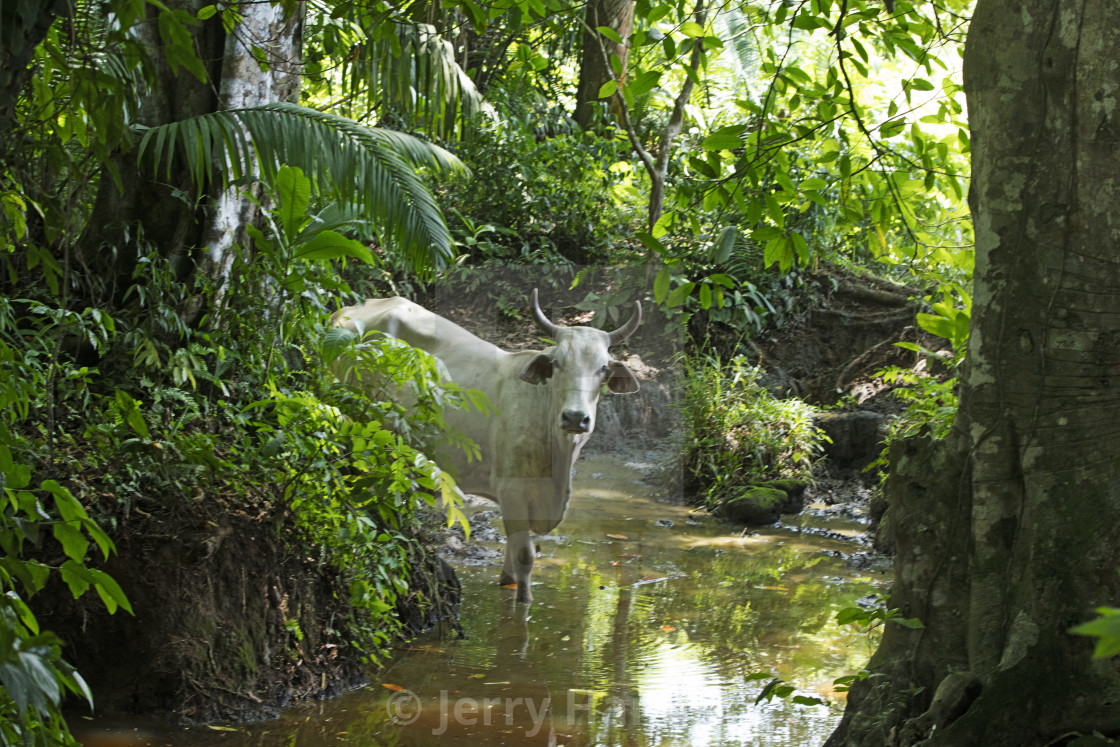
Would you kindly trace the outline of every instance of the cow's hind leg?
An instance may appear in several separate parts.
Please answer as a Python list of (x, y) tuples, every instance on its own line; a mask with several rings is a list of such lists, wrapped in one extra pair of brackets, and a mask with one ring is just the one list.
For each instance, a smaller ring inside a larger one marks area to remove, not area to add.
[(500, 578), (500, 584), (504, 585), (517, 584), (516, 601), (521, 602), (532, 602), (530, 579), (535, 559), (535, 546), (526, 522), (504, 521), (507, 536), (503, 569)]

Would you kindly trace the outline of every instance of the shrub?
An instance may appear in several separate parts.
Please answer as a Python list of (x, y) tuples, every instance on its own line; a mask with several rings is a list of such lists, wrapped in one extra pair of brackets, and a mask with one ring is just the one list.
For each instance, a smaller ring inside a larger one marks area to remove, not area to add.
[(681, 406), (688, 434), (685, 449), (686, 478), (694, 495), (702, 496), (708, 505), (714, 505), (730, 495), (735, 488), (761, 481), (786, 478), (804, 478), (810, 475), (812, 458), (823, 435), (812, 423), (812, 408), (798, 399), (778, 400), (758, 382), (763, 371), (740, 355), (725, 364), (712, 356), (692, 356), (684, 360), (685, 382)]
[(892, 395), (906, 402), (906, 409), (891, 424), (879, 456), (867, 469), (878, 469), (881, 479), (886, 479), (891, 445), (896, 441), (914, 436), (925, 430), (935, 439), (945, 438), (952, 426), (959, 403), (957, 392), (957, 377), (937, 377), (910, 369), (893, 366), (876, 372), (876, 376), (900, 386), (892, 391)]
[(468, 263), (591, 264), (605, 260), (608, 248), (622, 240), (624, 226), (643, 206), (639, 195), (624, 174), (615, 171), (627, 162), (628, 145), (621, 139), (611, 140), (577, 130), (538, 131), (536, 112), (525, 113), (517, 101), (507, 103), (508, 112), (479, 127), (472, 138), (458, 145), (457, 154), (474, 174), (469, 180), (457, 179), (444, 186), (440, 201)]

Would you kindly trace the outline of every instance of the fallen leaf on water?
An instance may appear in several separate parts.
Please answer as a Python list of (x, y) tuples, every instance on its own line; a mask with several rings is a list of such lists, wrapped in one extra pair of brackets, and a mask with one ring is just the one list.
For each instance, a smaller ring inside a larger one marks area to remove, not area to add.
[(609, 533), (605, 535), (609, 538), (621, 540), (627, 540), (628, 538), (627, 536), (618, 534), (611, 534)]
[(677, 629), (673, 626), (669, 625), (662, 625), (661, 630), (665, 632), (672, 632), (676, 630)]
[(621, 554), (617, 557), (624, 558), (640, 558), (641, 556), (642, 555), (634, 554)]
[(517, 583), (514, 583), (510, 584), (502, 585), (501, 588), (508, 589), (517, 589), (518, 587)]
[(486, 675), (483, 673), (479, 673), (475, 674), (469, 675), (469, 678), (484, 678)]
[(387, 689), (396, 692), (402, 691), (404, 688), (401, 686), (394, 684), (386, 683), (382, 683), (382, 686)]
[(238, 729), (226, 726), (217, 725), (211, 724), (207, 724), (208, 728), (215, 731), (228, 732), (237, 732)]
[(621, 561), (611, 561), (610, 565), (614, 567), (616, 567), (621, 565)]

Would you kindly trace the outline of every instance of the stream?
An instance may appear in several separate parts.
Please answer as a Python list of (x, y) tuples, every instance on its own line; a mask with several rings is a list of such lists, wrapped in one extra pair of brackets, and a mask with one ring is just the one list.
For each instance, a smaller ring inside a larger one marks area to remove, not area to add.
[[(859, 539), (867, 526), (858, 516), (844, 520), (814, 507), (775, 526), (746, 531), (669, 501), (663, 454), (639, 452), (627, 455), (591, 453), (577, 463), (572, 506), (553, 536), (539, 538), (533, 605), (515, 605), (512, 591), (497, 586), (502, 540), (482, 520), (462, 554), (475, 559), (452, 559), (463, 585), (462, 640), (452, 631), (429, 633), (400, 648), (367, 686), (329, 701), (290, 706), (278, 720), (251, 724), (172, 727), (166, 725), (91, 723), (79, 730), (84, 746), (129, 745), (280, 747), (431, 745), (705, 746), (756, 745), (787, 747), (821, 744), (840, 720), (844, 695), (834, 691), (833, 679), (860, 671), (874, 646), (862, 629), (834, 624), (835, 612), (870, 594), (883, 593), (890, 577), (885, 569), (859, 570), (844, 558), (867, 551)], [(822, 699), (825, 705), (802, 705), (779, 699), (755, 703), (767, 680), (747, 679), (757, 672), (772, 673), (796, 688), (796, 694)], [(476, 509), (494, 514), (491, 503)]]

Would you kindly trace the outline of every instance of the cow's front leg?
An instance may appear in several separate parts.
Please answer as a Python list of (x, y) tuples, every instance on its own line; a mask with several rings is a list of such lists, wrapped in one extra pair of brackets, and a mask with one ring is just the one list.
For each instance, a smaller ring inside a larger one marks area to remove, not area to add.
[(500, 585), (517, 584), (516, 601), (528, 603), (532, 601), (531, 582), (531, 574), (535, 560), (535, 548), (531, 533), (523, 522), (505, 522), (507, 537), (503, 569), (500, 578)]

